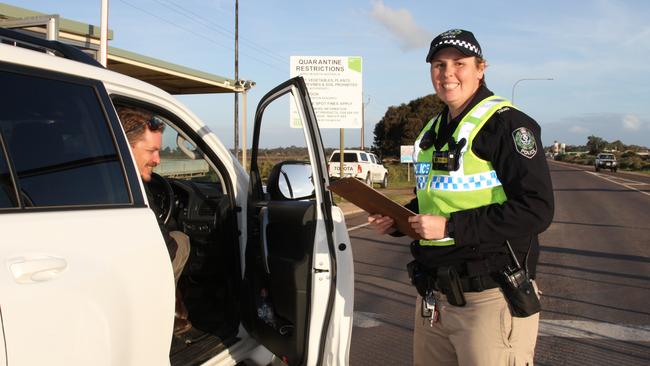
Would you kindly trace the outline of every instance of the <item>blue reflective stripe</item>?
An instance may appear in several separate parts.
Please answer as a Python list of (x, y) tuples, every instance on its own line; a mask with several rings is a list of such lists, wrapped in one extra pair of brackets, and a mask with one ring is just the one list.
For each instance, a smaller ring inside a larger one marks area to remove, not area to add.
[(490, 188), (502, 185), (497, 176), (495, 171), (491, 171), (467, 176), (458, 176), (436, 175), (432, 176), (428, 189), (450, 191), (469, 191)]

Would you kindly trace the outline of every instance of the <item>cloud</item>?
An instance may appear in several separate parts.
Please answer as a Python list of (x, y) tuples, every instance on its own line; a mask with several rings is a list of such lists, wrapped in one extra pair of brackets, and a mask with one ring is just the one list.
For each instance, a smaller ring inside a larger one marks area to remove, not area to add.
[(582, 126), (573, 126), (568, 130), (571, 132), (577, 134), (585, 134), (589, 132), (590, 131), (586, 128)]
[(399, 42), (402, 49), (407, 50), (416, 49), (428, 46), (433, 37), (432, 33), (421, 27), (416, 23), (410, 11), (405, 9), (393, 9), (385, 5), (382, 0), (374, 1), (370, 15), (388, 30)]
[(623, 116), (623, 127), (628, 130), (637, 131), (641, 129), (642, 125), (642, 124), (639, 118), (635, 115), (631, 114), (626, 114), (628, 115)]

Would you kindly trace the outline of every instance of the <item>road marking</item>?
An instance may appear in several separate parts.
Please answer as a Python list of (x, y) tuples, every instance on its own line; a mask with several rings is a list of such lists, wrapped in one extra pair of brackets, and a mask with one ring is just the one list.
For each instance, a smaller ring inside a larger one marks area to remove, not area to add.
[(379, 315), (378, 313), (355, 311), (353, 318), (353, 326), (361, 328), (370, 328), (379, 326), (385, 324), (377, 319)]
[(632, 342), (630, 341), (650, 342), (650, 326), (646, 325), (634, 325), (614, 324), (601, 322), (570, 320), (547, 320), (541, 319), (539, 327), (539, 336), (551, 336), (571, 338), (606, 339)]
[(369, 225), (369, 223), (365, 223), (365, 224), (358, 225), (350, 228), (348, 228), (348, 232), (359, 229), (361, 228)]
[[(595, 176), (608, 181), (612, 183), (620, 185), (632, 190), (636, 191), (645, 195), (650, 196), (650, 193), (646, 192), (644, 192), (634, 187), (633, 187), (629, 184), (619, 182), (614, 179), (610, 179), (608, 175), (599, 174), (594, 172), (584, 171), (587, 173)], [(631, 181), (633, 182), (638, 183), (640, 182), (635, 181)]]

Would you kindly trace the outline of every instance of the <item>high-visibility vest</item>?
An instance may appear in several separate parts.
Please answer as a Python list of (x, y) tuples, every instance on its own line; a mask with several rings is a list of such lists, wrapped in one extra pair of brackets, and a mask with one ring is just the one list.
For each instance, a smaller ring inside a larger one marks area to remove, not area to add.
[[(473, 141), (476, 135), (495, 112), (504, 107), (513, 107), (509, 101), (497, 96), (492, 96), (483, 100), (473, 107), (460, 122), (452, 136), (456, 143), (465, 137), (466, 143), (459, 156), (459, 169), (455, 171), (435, 170), (431, 163), (435, 151), (445, 152), (449, 150), (448, 142), (438, 151), (435, 146), (425, 150), (418, 148), (424, 133), (434, 126), (436, 135), (439, 131), (441, 116), (439, 115), (428, 122), (416, 140), (414, 151), (416, 186), (420, 214), (430, 214), (443, 216), (449, 218), (452, 212), (484, 206), (496, 203), (502, 203), (508, 199), (495, 172), (491, 163), (476, 156), (472, 150)], [(455, 244), (454, 239), (448, 237), (437, 240), (420, 240), (419, 244), (423, 246), (447, 246)]]

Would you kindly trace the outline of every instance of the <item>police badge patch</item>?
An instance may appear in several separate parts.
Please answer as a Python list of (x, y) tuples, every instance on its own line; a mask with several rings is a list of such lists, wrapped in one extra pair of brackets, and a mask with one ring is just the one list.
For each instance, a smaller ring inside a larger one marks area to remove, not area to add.
[(512, 132), (512, 134), (517, 152), (523, 156), (529, 159), (533, 158), (537, 152), (537, 148), (535, 139), (531, 131), (524, 127), (520, 127)]

